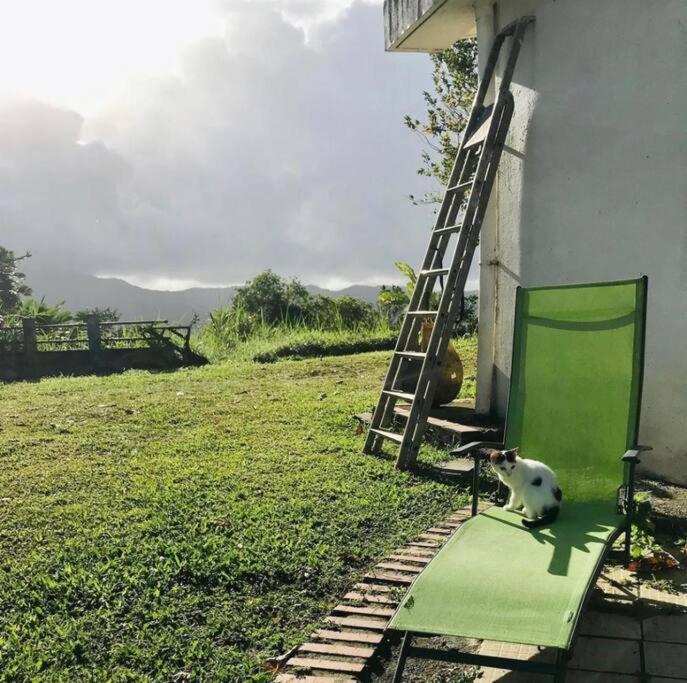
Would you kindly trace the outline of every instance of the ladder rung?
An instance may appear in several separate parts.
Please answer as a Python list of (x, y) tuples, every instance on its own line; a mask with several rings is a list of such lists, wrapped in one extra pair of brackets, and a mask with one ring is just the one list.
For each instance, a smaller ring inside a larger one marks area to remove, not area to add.
[(401, 444), (403, 441), (403, 435), (388, 431), (374, 428), (370, 430), (377, 435), (395, 442)]
[(470, 179), (470, 180), (456, 185), (451, 187), (448, 187), (446, 191), (449, 192), (461, 190), (468, 187), (472, 186), (473, 182), (474, 179)]
[(414, 311), (407, 311), (406, 314), (411, 316), (428, 317), (437, 315), (437, 310), (416, 310)]
[(396, 351), (396, 355), (409, 358), (424, 358), (427, 354), (424, 352), (408, 351)]
[(411, 393), (393, 390), (383, 390), (383, 394), (390, 396), (409, 401), (414, 401), (415, 395)]
[(443, 234), (460, 231), (464, 225), (462, 223), (451, 226), (444, 227), (442, 228), (438, 228), (434, 230), (434, 234)]
[(448, 274), (451, 270), (448, 268), (438, 268), (425, 270), (420, 271), (419, 275), (428, 277), (433, 276), (439, 276)]

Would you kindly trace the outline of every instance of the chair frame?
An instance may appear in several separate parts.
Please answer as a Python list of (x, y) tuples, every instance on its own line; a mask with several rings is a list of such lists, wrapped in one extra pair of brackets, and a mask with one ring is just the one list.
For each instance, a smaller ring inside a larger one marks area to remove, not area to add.
[[(569, 649), (556, 648), (556, 658), (554, 663), (539, 662), (465, 652), (457, 649), (449, 650), (436, 650), (431, 648), (412, 646), (412, 639), (417, 636), (427, 637), (431, 634), (418, 634), (407, 631), (403, 632), (402, 640), (392, 683), (400, 683), (407, 658), (430, 659), (452, 663), (458, 663), (507, 669), (532, 673), (554, 675), (554, 683), (563, 683), (566, 675), (567, 663), (571, 657), (577, 636), (577, 625)], [(622, 557), (626, 565), (630, 559), (632, 521), (635, 505), (634, 495), (635, 487), (636, 466), (640, 461), (639, 456), (641, 451), (652, 450), (647, 446), (638, 446), (625, 452), (620, 461), (629, 464), (627, 483), (623, 497), (620, 501), (623, 507), (624, 522), (609, 539), (606, 549), (599, 559), (583, 601), (581, 611), (585, 610), (594, 587), (612, 550), (612, 546), (618, 538), (625, 534)], [(473, 457), (474, 461), (472, 489), (472, 517), (477, 515), (481, 464), (487, 457), (482, 450), (486, 448), (503, 448), (503, 443), (482, 441), (471, 443), (453, 450), (451, 455)]]
[[(400, 683), (407, 658), (430, 659), (440, 661), (506, 669), (531, 673), (552, 675), (555, 683), (565, 683), (567, 664), (572, 655), (577, 637), (578, 623), (573, 631), (570, 648), (557, 648), (554, 663), (537, 662), (465, 652), (457, 649), (447, 650), (435, 650), (431, 648), (412, 646), (412, 639), (417, 636), (430, 638), (431, 634), (404, 631), (392, 683)], [(633, 446), (623, 454), (620, 460), (628, 465), (625, 483), (618, 490), (618, 512), (624, 516), (624, 521), (610, 537), (594, 571), (582, 602), (581, 612), (585, 611), (593, 589), (611, 553), (613, 545), (624, 533), (624, 546), (620, 556), (624, 564), (628, 564), (630, 560), (632, 525), (635, 509), (635, 489), (636, 467), (640, 462), (640, 452), (653, 450), (651, 446), (638, 446), (639, 417), (638, 413), (632, 442)], [(478, 514), (479, 484), (482, 462), (488, 457), (484, 454), (483, 449), (504, 449), (504, 442), (476, 441), (452, 450), (450, 454), (459, 457), (472, 457), (474, 461), (472, 485), (472, 501), (471, 512), (472, 518)], [(646, 308), (645, 304), (640, 342), (640, 356), (638, 405), (641, 406), (643, 384), (646, 319)], [(647, 279), (644, 275), (644, 286), (646, 291)]]

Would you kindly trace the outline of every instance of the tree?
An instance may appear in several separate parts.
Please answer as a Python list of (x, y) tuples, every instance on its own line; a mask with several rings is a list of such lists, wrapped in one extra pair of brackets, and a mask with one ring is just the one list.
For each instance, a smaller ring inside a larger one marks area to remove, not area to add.
[[(394, 324), (399, 321), (409, 302), (417, 282), (417, 275), (414, 269), (407, 263), (400, 261), (396, 261), (395, 266), (407, 279), (405, 291), (400, 287), (395, 285), (389, 286), (382, 286), (380, 293), (378, 296), (378, 302), (390, 323)], [(432, 292), (428, 304), (430, 309), (435, 309), (438, 305), (439, 300), (437, 292)]]
[(409, 302), (409, 298), (405, 290), (401, 287), (397, 285), (382, 285), (378, 298), (378, 302), (381, 310), (384, 316), (391, 325), (394, 326), (399, 324)]
[(337, 305), (336, 301), (331, 297), (319, 294), (309, 296), (305, 318), (309, 326), (324, 329), (335, 329), (339, 319)]
[(310, 295), (300, 282), (295, 279), (288, 281), (271, 271), (267, 270), (246, 283), (243, 287), (238, 288), (232, 303), (233, 309), (240, 309), (258, 321), (271, 325), (283, 322), (291, 322), (303, 319)]
[(22, 260), (30, 257), (30, 252), (18, 257), (12, 251), (0, 246), (0, 317), (17, 311), (21, 304), (21, 296), (30, 296), (31, 290), (28, 286), (24, 284), (25, 274), (17, 270), (17, 263)]
[(73, 319), (78, 322), (84, 322), (91, 316), (95, 316), (98, 323), (107, 322), (117, 322), (120, 320), (121, 316), (120, 312), (116, 309), (109, 307), (99, 308), (101, 307), (95, 307), (91, 309), (85, 309), (78, 311), (74, 314)]
[(466, 294), (463, 301), (462, 314), (456, 325), (455, 332), (456, 336), (472, 335), (476, 334), (478, 330), (478, 295), (474, 293), (470, 294)]
[(19, 317), (35, 318), (38, 326), (53, 324), (63, 324), (71, 321), (73, 316), (71, 312), (63, 309), (64, 301), (52, 306), (46, 304), (44, 299), (38, 300), (29, 298), (22, 301), (21, 305), (18, 311)]
[(348, 295), (345, 295), (335, 299), (337, 311), (341, 326), (346, 329), (353, 329), (372, 326), (378, 318), (378, 314), (372, 305), (360, 299), (355, 298)]
[(269, 324), (276, 322), (280, 320), (286, 307), (286, 289), (284, 281), (280, 276), (269, 270), (258, 275), (252, 280), (247, 281), (243, 287), (238, 288), (232, 302), (232, 308), (241, 310), (250, 315), (258, 318)]
[[(434, 88), (433, 94), (425, 90), (423, 94), (427, 109), (426, 118), (422, 120), (406, 115), (404, 121), (406, 126), (420, 136), (424, 144), (418, 174), (435, 179), (442, 187), (447, 184), (455, 157), (458, 151), (461, 133), (465, 128), (478, 82), (476, 39), (459, 41), (449, 48), (431, 55), (433, 68), (432, 77)], [(437, 203), (440, 199), (440, 193), (428, 193), (420, 201), (411, 194), (411, 200), (416, 203)]]

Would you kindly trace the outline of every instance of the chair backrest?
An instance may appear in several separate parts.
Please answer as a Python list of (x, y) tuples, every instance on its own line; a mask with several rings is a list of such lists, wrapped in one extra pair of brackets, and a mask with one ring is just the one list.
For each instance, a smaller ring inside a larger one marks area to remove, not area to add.
[(626, 449), (636, 445), (642, 384), (647, 280), (643, 278), (631, 281), (539, 288), (517, 289), (511, 380), (506, 427), (506, 447), (520, 446), (522, 457), (542, 460), (556, 472), (566, 500), (615, 500), (616, 489), (624, 481), (624, 469), (621, 458)]

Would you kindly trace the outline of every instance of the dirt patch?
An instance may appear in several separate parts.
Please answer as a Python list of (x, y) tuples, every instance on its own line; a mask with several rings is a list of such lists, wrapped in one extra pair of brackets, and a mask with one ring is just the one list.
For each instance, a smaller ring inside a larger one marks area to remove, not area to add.
[[(478, 674), (478, 667), (427, 660), (413, 659), (408, 658), (402, 679), (404, 683), (470, 683), (476, 679)], [(416, 638), (412, 644), (439, 650), (457, 649), (468, 652), (476, 652), (479, 648), (479, 641), (442, 636), (426, 638)], [(394, 673), (400, 646), (400, 641), (393, 644), (388, 655), (389, 659), (383, 663), (385, 671), (371, 678), (374, 683), (391, 683)]]
[(653, 519), (656, 525), (657, 532), (675, 537), (680, 536), (684, 538), (687, 534), (687, 488), (654, 480), (642, 479), (638, 484), (638, 489), (649, 493), (653, 512)]

